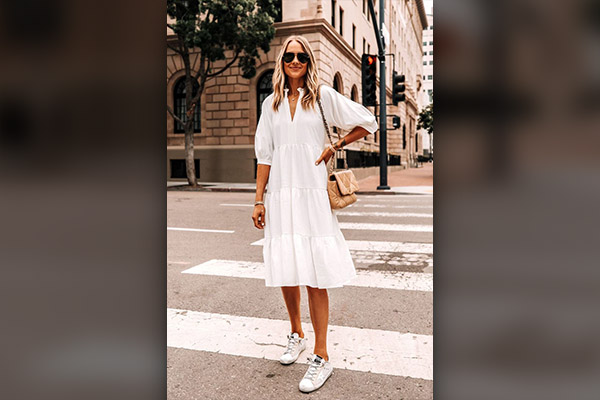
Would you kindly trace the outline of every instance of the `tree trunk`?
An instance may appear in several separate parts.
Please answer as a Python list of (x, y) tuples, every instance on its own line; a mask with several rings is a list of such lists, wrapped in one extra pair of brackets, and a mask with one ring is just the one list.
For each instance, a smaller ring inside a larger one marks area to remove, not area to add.
[(189, 185), (193, 187), (197, 186), (196, 173), (195, 175), (194, 155), (194, 139), (193, 122), (187, 121), (185, 127), (185, 149), (186, 169), (186, 173)]

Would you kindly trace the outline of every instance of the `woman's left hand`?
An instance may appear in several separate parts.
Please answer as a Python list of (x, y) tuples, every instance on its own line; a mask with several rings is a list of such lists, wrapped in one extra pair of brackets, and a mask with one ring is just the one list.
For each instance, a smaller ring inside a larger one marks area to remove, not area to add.
[(326, 164), (333, 155), (333, 154), (332, 150), (329, 147), (325, 149), (324, 150), (319, 158), (315, 163), (315, 165), (319, 165), (322, 161), (325, 161)]

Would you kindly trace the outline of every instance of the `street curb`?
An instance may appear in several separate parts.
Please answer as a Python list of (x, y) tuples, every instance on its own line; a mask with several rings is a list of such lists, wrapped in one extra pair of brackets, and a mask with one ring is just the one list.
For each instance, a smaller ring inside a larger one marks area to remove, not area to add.
[[(167, 191), (186, 191), (209, 192), (237, 192), (250, 193), (254, 193), (257, 191), (255, 189), (245, 188), (217, 187), (213, 188), (207, 187), (202, 187), (192, 188), (188, 186), (173, 186), (171, 187), (167, 187)], [(428, 195), (425, 193), (399, 192), (389, 191), (357, 191), (356, 194), (359, 195)]]

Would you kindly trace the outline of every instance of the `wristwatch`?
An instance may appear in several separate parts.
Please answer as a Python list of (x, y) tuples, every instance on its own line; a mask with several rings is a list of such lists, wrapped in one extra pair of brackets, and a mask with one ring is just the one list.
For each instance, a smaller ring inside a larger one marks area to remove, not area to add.
[(264, 202), (262, 201), (256, 201), (254, 205), (254, 206), (259, 205), (264, 205)]

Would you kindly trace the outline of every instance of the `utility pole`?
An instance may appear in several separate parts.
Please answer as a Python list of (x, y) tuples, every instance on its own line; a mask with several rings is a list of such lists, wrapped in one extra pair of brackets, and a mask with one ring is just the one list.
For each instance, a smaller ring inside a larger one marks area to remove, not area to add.
[(379, 0), (379, 15), (380, 19), (378, 28), (372, 0), (368, 0), (370, 12), (378, 47), (378, 53), (380, 64), (380, 98), (379, 105), (380, 115), (379, 119), (380, 141), (380, 185), (376, 188), (379, 190), (389, 190), (390, 188), (387, 184), (387, 128), (386, 124), (387, 116), (386, 75), (385, 52), (385, 43), (382, 36), (384, 30), (385, 0)]

